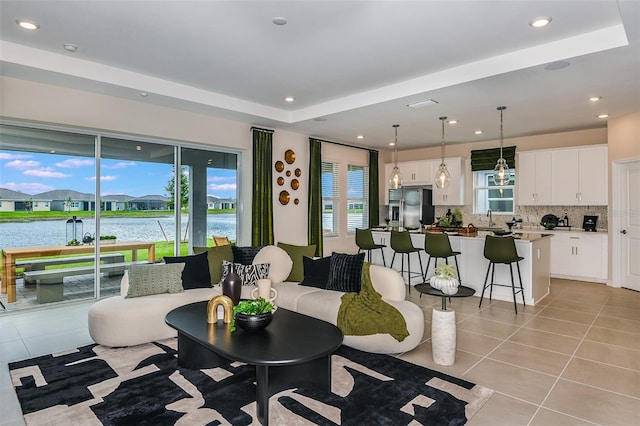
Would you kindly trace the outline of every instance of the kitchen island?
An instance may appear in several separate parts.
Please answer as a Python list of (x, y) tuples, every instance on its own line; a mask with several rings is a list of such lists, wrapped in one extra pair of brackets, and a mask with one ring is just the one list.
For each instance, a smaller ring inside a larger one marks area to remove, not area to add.
[[(533, 306), (549, 294), (550, 278), (550, 245), (551, 235), (535, 233), (514, 233), (518, 255), (525, 258), (520, 263), (520, 267), (526, 304)], [(492, 235), (491, 232), (480, 231), (477, 236), (449, 235), (450, 242), (453, 250), (461, 252), (458, 259), (462, 285), (473, 288), (477, 296), (481, 295), (489, 261), (484, 256), (484, 244), (486, 235)], [(374, 241), (379, 244), (385, 244), (385, 258), (389, 261), (393, 255), (393, 251), (390, 246), (390, 231), (384, 230), (373, 230)], [(497, 264), (495, 272), (495, 283), (511, 285), (509, 266)], [(492, 299), (513, 302), (513, 297), (511, 288), (494, 286)], [(414, 246), (424, 248), (424, 232), (412, 231), (411, 236)], [(416, 258), (417, 254), (412, 254), (413, 258), (411, 264), (412, 272), (419, 272), (420, 265)], [(377, 249), (373, 255), (373, 263), (382, 264), (382, 255)], [(398, 255), (392, 269), (400, 270), (400, 259)], [(416, 277), (411, 280), (411, 286), (421, 283), (420, 277)], [(427, 278), (433, 275), (434, 265), (432, 260), (428, 273)], [(426, 268), (428, 255), (422, 251), (423, 264)], [(518, 286), (517, 272), (514, 264), (514, 277)], [(453, 257), (448, 262), (453, 263)]]

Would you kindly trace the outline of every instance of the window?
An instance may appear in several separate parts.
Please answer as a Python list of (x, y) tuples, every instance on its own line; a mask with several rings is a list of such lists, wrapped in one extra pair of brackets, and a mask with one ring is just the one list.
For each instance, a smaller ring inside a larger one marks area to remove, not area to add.
[(503, 187), (496, 186), (493, 180), (493, 170), (474, 171), (474, 190), (475, 194), (474, 203), (474, 213), (486, 213), (489, 209), (494, 213), (514, 214), (514, 194), (515, 172), (512, 168), (510, 171), (512, 176), (511, 184)]
[(347, 165), (347, 233), (354, 233), (356, 228), (368, 228), (368, 204), (369, 198), (368, 194), (369, 176), (368, 167), (363, 166)]
[(338, 170), (338, 163), (322, 162), (321, 171), (322, 197), (322, 205), (323, 207), (322, 216), (323, 236), (334, 236), (339, 235), (339, 211)]

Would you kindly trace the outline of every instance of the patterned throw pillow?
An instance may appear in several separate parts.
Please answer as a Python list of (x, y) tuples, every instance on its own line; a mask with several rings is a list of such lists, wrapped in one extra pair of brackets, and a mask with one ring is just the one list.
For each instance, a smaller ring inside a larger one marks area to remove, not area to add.
[(332, 290), (344, 292), (360, 292), (361, 286), (361, 277), (365, 254), (364, 252), (356, 255), (337, 253), (333, 253), (331, 257), (329, 279), (327, 283), (327, 290)]
[(129, 267), (127, 272), (129, 283), (127, 294), (124, 298), (132, 298), (156, 294), (171, 293), (179, 293), (183, 292), (181, 275), (186, 264), (182, 263), (175, 263), (173, 264), (165, 264), (133, 265)]
[(251, 265), (254, 258), (257, 254), (264, 246), (248, 246), (244, 247), (232, 246), (233, 257), (233, 261), (240, 264), (247, 265)]
[(236, 273), (240, 278), (243, 286), (255, 286), (258, 279), (263, 279), (268, 278), (269, 272), (269, 264), (262, 264), (246, 265), (224, 261), (223, 262), (223, 272), (221, 282), (225, 279), (229, 272), (231, 265), (233, 265)]

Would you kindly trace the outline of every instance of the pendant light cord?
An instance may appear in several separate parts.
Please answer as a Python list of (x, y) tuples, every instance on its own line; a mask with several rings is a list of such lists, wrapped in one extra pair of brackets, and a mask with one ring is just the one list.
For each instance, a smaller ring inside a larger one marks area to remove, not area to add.
[(497, 109), (499, 110), (501, 115), (500, 124), (500, 158), (503, 159), (503, 112), (506, 108), (506, 106), (499, 106)]
[(397, 169), (398, 155), (398, 129), (399, 125), (398, 124), (394, 124), (393, 126), (395, 130), (394, 152), (395, 156), (395, 166)]
[(442, 133), (441, 152), (441, 164), (444, 164), (445, 150), (445, 138), (444, 121), (448, 118), (446, 117), (440, 117), (439, 119), (441, 120), (442, 124)]

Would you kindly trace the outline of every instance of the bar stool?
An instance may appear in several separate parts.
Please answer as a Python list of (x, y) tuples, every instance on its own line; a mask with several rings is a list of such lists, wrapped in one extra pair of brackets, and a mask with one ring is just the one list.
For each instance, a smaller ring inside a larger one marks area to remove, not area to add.
[[(412, 275), (418, 275), (422, 278), (422, 273), (423, 269), (420, 254), (423, 249), (418, 247), (414, 247), (411, 238), (409, 231), (396, 231), (392, 230), (390, 242), (391, 247), (394, 251), (391, 266), (392, 268), (394, 262), (396, 253), (401, 253), (401, 276), (404, 271), (404, 255), (407, 255), (408, 272), (407, 275), (409, 287), (409, 294), (411, 290), (411, 285), (410, 281)], [(417, 253), (420, 264), (420, 273), (412, 273), (410, 267), (410, 257), (411, 253)]]
[(428, 261), (423, 278), (426, 283), (428, 272), (431, 259), (434, 258), (434, 268), (436, 267), (438, 258), (445, 259), (445, 263), (448, 264), (448, 258), (453, 256), (455, 261), (458, 278), (461, 285), (462, 283), (457, 259), (457, 255), (461, 255), (461, 252), (453, 251), (451, 247), (448, 235), (444, 233), (433, 233), (427, 232), (425, 235), (425, 251), (429, 256)]
[(383, 244), (376, 244), (373, 238), (371, 229), (360, 229), (356, 228), (356, 244), (359, 248), (358, 253), (362, 250), (367, 251), (368, 255), (369, 262), (371, 262), (371, 250), (380, 249), (382, 254), (383, 265), (386, 266), (386, 263), (384, 255), (384, 250), (387, 246)]
[[(517, 314), (516, 293), (522, 293), (523, 305), (526, 305), (525, 301), (521, 274), (518, 262), (525, 258), (518, 256), (514, 238), (512, 236), (504, 237), (500, 237), (488, 235), (485, 240), (484, 251), (484, 257), (490, 261), (486, 275), (480, 302), (479, 307), (481, 307), (485, 290), (490, 287), (489, 299), (491, 300), (492, 294), (492, 290), (494, 285), (498, 286), (509, 287), (509, 285), (499, 284), (494, 283), (495, 263), (507, 264), (509, 265), (515, 313)], [(516, 291), (512, 265), (514, 263), (516, 263), (520, 285), (520, 289)], [(490, 269), (492, 271), (491, 278), (491, 282), (487, 284)]]

